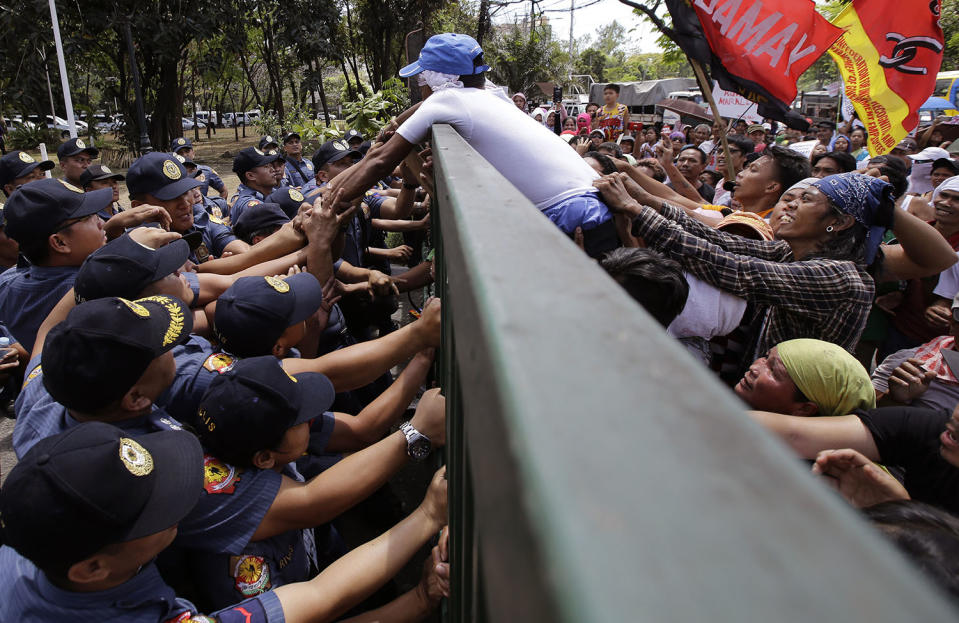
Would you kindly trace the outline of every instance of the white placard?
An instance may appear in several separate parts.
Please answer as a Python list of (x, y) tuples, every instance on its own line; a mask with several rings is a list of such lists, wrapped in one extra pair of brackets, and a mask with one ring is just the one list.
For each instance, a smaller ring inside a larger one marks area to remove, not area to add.
[(718, 87), (718, 83), (714, 81), (713, 86), (713, 96), (716, 102), (720, 115), (725, 118), (737, 119), (741, 118), (750, 123), (762, 123), (763, 119), (758, 113), (756, 104), (734, 92), (725, 90)]
[(813, 149), (818, 142), (818, 140), (811, 140), (809, 141), (805, 141), (793, 143), (787, 147), (792, 150), (797, 152), (807, 158), (809, 158)]

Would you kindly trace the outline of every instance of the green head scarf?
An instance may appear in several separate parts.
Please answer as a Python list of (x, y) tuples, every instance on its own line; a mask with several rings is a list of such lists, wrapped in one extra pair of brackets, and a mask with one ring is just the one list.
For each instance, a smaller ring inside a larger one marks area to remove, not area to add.
[(780, 343), (777, 347), (778, 354), (791, 378), (802, 393), (819, 407), (818, 415), (829, 416), (846, 415), (857, 409), (870, 409), (876, 407), (875, 392), (869, 375), (865, 369), (855, 358), (842, 348), (834, 344), (814, 339), (795, 339)]

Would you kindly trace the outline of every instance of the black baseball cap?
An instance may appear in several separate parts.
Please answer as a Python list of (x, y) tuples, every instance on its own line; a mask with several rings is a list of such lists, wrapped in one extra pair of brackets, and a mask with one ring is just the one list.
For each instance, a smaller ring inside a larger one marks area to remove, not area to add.
[(249, 463), (256, 452), (277, 447), (287, 430), (321, 415), (331, 407), (335, 398), (335, 391), (328, 377), (318, 373), (301, 373), (291, 377), (276, 357), (269, 355), (244, 359), (237, 362), (228, 370), (215, 377), (202, 398), (198, 410), (198, 431), (203, 445), (215, 456), (229, 460), (243, 459)]
[(118, 181), (122, 181), (126, 179), (122, 174), (113, 172), (110, 168), (105, 165), (99, 164), (92, 164), (80, 175), (80, 180), (82, 188), (87, 188), (92, 181), (97, 181), (109, 179), (114, 179)]
[(170, 148), (170, 152), (176, 154), (182, 149), (193, 148), (192, 141), (188, 138), (184, 137), (180, 137), (173, 140)]
[(188, 339), (193, 325), (193, 316), (186, 304), (178, 299), (164, 296), (153, 296), (135, 300), (112, 297), (88, 301), (71, 310), (66, 319), (51, 330), (44, 344), (42, 353), (43, 383), (53, 399), (70, 409), (85, 413), (93, 412), (121, 398), (141, 377), (153, 360)]
[(286, 329), (305, 320), (317, 311), (322, 301), (322, 286), (311, 273), (298, 273), (282, 279), (271, 277), (244, 277), (237, 280), (217, 299), (213, 332), (225, 350), (240, 357), (252, 357), (268, 354)]
[(184, 166), (174, 154), (161, 152), (151, 152), (140, 157), (132, 164), (127, 173), (127, 185), (130, 195), (135, 197), (149, 194), (162, 201), (172, 200), (201, 185), (199, 181), (191, 177)]
[(250, 147), (242, 150), (235, 156), (233, 164), (233, 171), (238, 174), (241, 178), (244, 173), (256, 167), (272, 163), (279, 160), (285, 162), (285, 158), (276, 149), (264, 150), (258, 148)]
[(361, 142), (365, 140), (363, 135), (359, 131), (355, 129), (350, 129), (343, 135), (342, 140), (348, 143), (354, 140), (357, 140)]
[(7, 184), (18, 178), (26, 176), (36, 168), (38, 167), (45, 171), (53, 169), (55, 165), (52, 160), (38, 161), (25, 151), (16, 150), (3, 155), (0, 159), (0, 186)]
[(260, 202), (255, 205), (249, 205), (240, 215), (233, 227), (234, 234), (241, 239), (249, 242), (255, 232), (261, 231), (273, 227), (279, 227), (291, 220), (278, 203)]
[(939, 158), (934, 161), (932, 166), (932, 170), (940, 168), (947, 168), (955, 175), (959, 174), (959, 163), (954, 160), (950, 158)]
[(276, 149), (279, 145), (275, 138), (270, 135), (266, 135), (259, 140), (258, 146), (261, 151), (267, 151), (271, 149)]
[(297, 214), (301, 205), (307, 200), (298, 189), (289, 186), (285, 186), (275, 189), (272, 193), (266, 197), (265, 202), (275, 204), (279, 206), (289, 219), (294, 218)]
[(285, 134), (282, 138), (283, 145), (293, 138), (300, 139), (301, 141), (301, 136), (296, 132), (291, 131)]
[(91, 145), (87, 145), (80, 137), (69, 140), (63, 143), (58, 147), (57, 152), (58, 159), (76, 155), (80, 153), (88, 153), (92, 158), (96, 158), (99, 153), (98, 149)]
[(114, 190), (107, 188), (85, 193), (81, 188), (62, 180), (50, 178), (33, 181), (24, 185), (12, 193), (5, 206), (6, 234), (21, 244), (42, 239), (56, 232), (62, 223), (68, 220), (88, 216), (101, 210), (111, 204)]
[(135, 241), (127, 233), (108, 243), (87, 257), (81, 265), (74, 284), (74, 291), (77, 304), (106, 297), (120, 297), (135, 300), (147, 286), (173, 273), (188, 260), (191, 250), (188, 241), (182, 238), (171, 242), (154, 250)]
[(315, 169), (318, 170), (324, 165), (328, 163), (333, 163), (348, 156), (351, 156), (357, 159), (362, 158), (362, 153), (356, 150), (351, 148), (347, 142), (341, 139), (328, 141), (321, 145), (318, 150), (314, 153), (312, 160)]
[(185, 431), (165, 431), (136, 436), (104, 422), (86, 422), (72, 427), (61, 433), (38, 441), (11, 471), (0, 493), (0, 513), (3, 517), (5, 542), (40, 568), (63, 571), (108, 546), (152, 535), (174, 526), (186, 516), (198, 501), (203, 482), (203, 450), (195, 436)]

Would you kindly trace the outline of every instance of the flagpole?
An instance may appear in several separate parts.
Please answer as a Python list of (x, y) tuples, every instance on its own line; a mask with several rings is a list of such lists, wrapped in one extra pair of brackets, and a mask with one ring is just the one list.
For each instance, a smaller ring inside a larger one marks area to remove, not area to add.
[(723, 121), (713, 95), (711, 86), (700, 63), (695, 58), (687, 57), (689, 63), (693, 69), (700, 87), (710, 106), (714, 117), (714, 121), (720, 122), (720, 140), (722, 147), (727, 170), (725, 177), (725, 181), (732, 181), (736, 178), (732, 162), (727, 139), (727, 130), (725, 122)]
[(76, 138), (77, 134), (71, 95), (59, 27), (57, 13), (55, 4), (55, 0), (49, 0), (50, 11), (58, 59), (61, 81), (66, 109), (70, 138)]

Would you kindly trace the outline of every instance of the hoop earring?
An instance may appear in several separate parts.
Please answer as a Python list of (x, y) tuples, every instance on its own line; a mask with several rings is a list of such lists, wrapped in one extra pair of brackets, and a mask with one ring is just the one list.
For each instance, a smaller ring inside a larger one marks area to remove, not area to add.
[(834, 230), (833, 226), (829, 225), (831, 226), (827, 226), (826, 231), (828, 233), (832, 233)]

